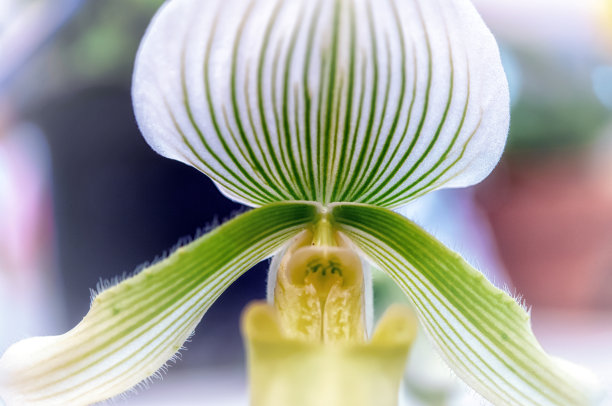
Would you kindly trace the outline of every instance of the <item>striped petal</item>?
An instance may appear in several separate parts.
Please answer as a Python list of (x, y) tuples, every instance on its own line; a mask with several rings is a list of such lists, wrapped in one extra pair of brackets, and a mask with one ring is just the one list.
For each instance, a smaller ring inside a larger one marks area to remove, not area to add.
[(390, 275), (409, 297), (419, 314), (420, 320), (442, 356), (458, 375), (478, 392), (497, 405), (582, 406), (595, 404), (599, 394), (595, 379), (575, 366), (570, 368), (545, 353), (531, 331), (528, 313), (504, 292), (496, 288), (480, 273), (413, 223), (397, 214), (381, 208), (363, 205), (337, 205), (331, 211), (333, 223), (341, 230), (378, 266)]
[(458, 187), (478, 182), (490, 172), (502, 153), (508, 126), (508, 89), (495, 41), (469, 0), (169, 0), (152, 21), (137, 56), (133, 85), (133, 98), (137, 120), (148, 143), (161, 154), (187, 163), (208, 174), (228, 197), (253, 206), (281, 200), (310, 200), (324, 203), (346, 201), (395, 207), (441, 186)]
[(255, 264), (274, 253), (281, 245), (300, 231), (318, 215), (315, 205), (292, 203), (280, 203), (251, 211), (232, 220), (188, 245), (181, 248), (167, 258), (100, 294), (95, 298), (88, 314), (74, 329), (61, 336), (30, 338), (14, 344), (0, 359), (0, 398), (8, 405), (85, 405), (104, 400), (122, 393), (158, 371), (179, 349), (192, 332), (204, 313), (222, 292), (241, 274)]

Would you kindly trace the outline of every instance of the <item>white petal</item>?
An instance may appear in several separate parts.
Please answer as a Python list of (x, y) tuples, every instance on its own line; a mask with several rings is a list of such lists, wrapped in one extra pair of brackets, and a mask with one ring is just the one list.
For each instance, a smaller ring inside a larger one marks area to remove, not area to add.
[(101, 401), (117, 395), (131, 388), (157, 371), (179, 350), (206, 311), (221, 293), (242, 273), (277, 250), (280, 246), (314, 220), (317, 213), (315, 206), (295, 203), (272, 205), (248, 212), (221, 226), (140, 273), (103, 292), (96, 297), (88, 314), (75, 328), (60, 336), (31, 338), (19, 342), (10, 347), (0, 359), (0, 397), (8, 406), (35, 405), (85, 405)]
[(503, 150), (508, 126), (508, 90), (495, 41), (468, 0), (171, 0), (158, 12), (145, 36), (136, 61), (133, 90), (136, 117), (148, 143), (161, 154), (191, 164), (211, 177), (226, 195), (252, 206), (279, 200), (354, 201), (394, 207), (441, 186), (465, 186), (479, 181), (491, 171)]

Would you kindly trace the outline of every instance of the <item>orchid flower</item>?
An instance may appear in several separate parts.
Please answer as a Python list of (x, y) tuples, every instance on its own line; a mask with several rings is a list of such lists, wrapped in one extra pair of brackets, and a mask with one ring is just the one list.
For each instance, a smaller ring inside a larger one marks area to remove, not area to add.
[[(595, 400), (589, 378), (545, 354), (531, 331), (528, 312), (509, 295), (491, 284), (483, 275), (412, 222), (391, 210), (438, 188), (467, 186), (479, 182), (495, 167), (504, 147), (509, 121), (508, 88), (495, 41), (469, 0), (172, 0), (165, 3), (151, 23), (137, 55), (132, 87), (136, 118), (147, 142), (161, 155), (187, 163), (210, 177), (225, 196), (255, 208), (234, 218), (134, 276), (98, 294), (83, 321), (62, 336), (30, 338), (12, 345), (0, 360), (0, 395), (7, 404), (78, 405), (100, 401), (124, 392), (157, 372), (182, 346), (209, 307), (234, 280), (257, 263), (280, 252), (277, 263), (299, 261), (286, 256), (313, 245), (327, 256), (336, 251), (344, 270), (345, 291), (337, 291), (326, 278), (309, 282), (315, 293), (303, 287), (310, 276), (296, 275), (293, 265), (277, 266), (275, 307), (254, 304), (246, 311), (243, 327), (257, 375), (269, 373), (257, 359), (265, 339), (287, 338), (287, 349), (306, 362), (316, 356), (324, 369), (345, 356), (341, 346), (311, 355), (292, 336), (307, 344), (327, 335), (316, 329), (315, 340), (301, 330), (299, 294), (346, 300), (336, 308), (341, 318), (331, 323), (347, 336), (338, 338), (329, 332), (330, 341), (363, 342), (367, 280), (357, 264), (363, 259), (386, 272), (408, 296), (426, 333), (450, 368), (476, 391), (498, 405), (589, 405)], [(406, 353), (410, 339), (410, 324), (404, 312), (393, 310), (373, 334), (371, 346), (399, 341)], [(380, 372), (371, 361), (363, 362), (372, 367), (372, 379)]]

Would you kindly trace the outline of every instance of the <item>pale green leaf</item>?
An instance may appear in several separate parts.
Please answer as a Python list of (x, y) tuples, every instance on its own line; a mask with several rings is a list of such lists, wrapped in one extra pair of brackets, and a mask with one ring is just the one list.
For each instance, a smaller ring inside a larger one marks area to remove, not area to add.
[(256, 209), (241, 215), (176, 251), (165, 259), (147, 268), (138, 274), (97, 295), (88, 314), (75, 328), (60, 336), (30, 338), (14, 344), (0, 359), (0, 398), (10, 405), (87, 405), (118, 395), (155, 373), (177, 352), (210, 306), (235, 279), (255, 264), (272, 254), (318, 216), (316, 207), (310, 204), (294, 203), (279, 203)]
[(495, 41), (469, 0), (173, 0), (166, 3), (153, 20), (143, 40), (135, 65), (133, 94), (136, 117), (147, 142), (159, 153), (192, 165), (211, 177), (226, 195), (251, 206), (281, 200), (310, 200), (324, 203), (347, 201), (395, 207), (441, 186), (465, 186), (482, 180), (498, 161), (506, 139), (509, 113), (508, 89)]
[(587, 372), (576, 366), (570, 368), (545, 353), (532, 333), (528, 313), (507, 294), (493, 286), (483, 275), (416, 225), (403, 217), (385, 209), (363, 205), (339, 205), (332, 208), (331, 217), (333, 224), (344, 233), (378, 266), (391, 276), (411, 300), (425, 329), (442, 356), (453, 370), (474, 389), (496, 405), (583, 406), (595, 404), (599, 394), (596, 381)]

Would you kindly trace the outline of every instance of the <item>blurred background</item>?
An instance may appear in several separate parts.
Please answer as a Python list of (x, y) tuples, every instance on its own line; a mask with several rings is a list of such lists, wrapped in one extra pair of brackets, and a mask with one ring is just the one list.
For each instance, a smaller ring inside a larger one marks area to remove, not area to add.
[[(89, 309), (90, 292), (100, 281), (130, 273), (171, 249), (179, 240), (243, 208), (223, 198), (210, 181), (192, 168), (156, 155), (139, 134), (131, 108), (130, 83), (135, 52), (146, 27), (162, 0), (0, 0), (0, 353), (16, 340), (33, 335), (62, 333), (77, 323)], [(547, 351), (593, 369), (612, 389), (612, 0), (476, 0), (475, 4), (498, 39), (511, 88), (512, 116), (508, 147), (501, 163), (490, 177), (475, 188), (437, 192), (405, 209), (407, 214), (468, 259), (498, 284), (521, 298), (531, 309), (534, 329)], [(233, 285), (205, 316), (182, 359), (163, 380), (121, 404), (246, 404), (244, 357), (238, 322), (244, 304), (265, 296), (267, 264), (260, 264)], [(408, 405), (468, 405), (484, 403), (455, 380), (421, 339), (412, 355), (403, 391)], [(382, 275), (375, 275), (377, 312), (402, 296)]]

